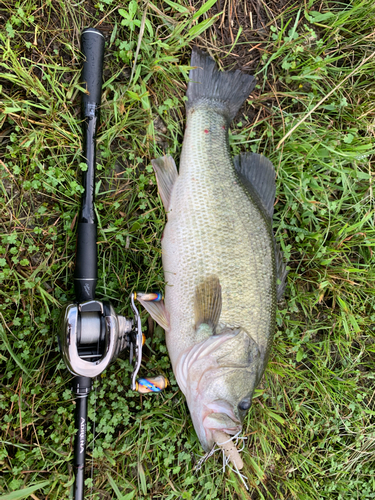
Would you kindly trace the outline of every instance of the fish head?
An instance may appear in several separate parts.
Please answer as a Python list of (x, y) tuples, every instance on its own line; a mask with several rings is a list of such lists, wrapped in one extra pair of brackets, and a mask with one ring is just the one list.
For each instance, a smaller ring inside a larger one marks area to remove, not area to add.
[(186, 397), (195, 429), (203, 448), (207, 451), (211, 450), (214, 444), (213, 434), (217, 429), (233, 436), (241, 431), (244, 418), (251, 405), (252, 395), (261, 375), (263, 366), (261, 352), (256, 342), (241, 328), (235, 329), (225, 329), (218, 334), (212, 335), (202, 342), (192, 347), (181, 356), (178, 362), (176, 372), (177, 380)]

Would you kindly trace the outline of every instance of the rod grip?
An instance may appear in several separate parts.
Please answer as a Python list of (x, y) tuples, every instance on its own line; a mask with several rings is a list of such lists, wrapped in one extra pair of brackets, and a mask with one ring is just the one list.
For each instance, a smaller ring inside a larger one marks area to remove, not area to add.
[(88, 117), (96, 115), (96, 111), (101, 103), (101, 95), (104, 49), (105, 41), (104, 36), (99, 30), (92, 28), (87, 28), (82, 32), (81, 39), (81, 50), (85, 59), (83, 63), (82, 76), (82, 84), (86, 89), (87, 92), (82, 96), (82, 113), (83, 117)]

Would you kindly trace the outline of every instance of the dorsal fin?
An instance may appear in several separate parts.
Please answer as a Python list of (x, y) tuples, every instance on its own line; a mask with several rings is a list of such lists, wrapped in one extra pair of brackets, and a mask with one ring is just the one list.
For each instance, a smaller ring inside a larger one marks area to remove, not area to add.
[(235, 168), (239, 177), (247, 189), (251, 192), (255, 191), (258, 196), (263, 207), (272, 220), (273, 214), (273, 208), (274, 204), (276, 187), (275, 178), (275, 171), (271, 162), (264, 156), (254, 153), (250, 153), (246, 152), (233, 158)]
[(222, 307), (221, 286), (217, 276), (209, 276), (199, 285), (196, 288), (194, 299), (195, 319), (195, 326), (197, 329), (199, 325), (203, 323), (211, 326), (214, 334), (220, 317)]
[[(233, 159), (236, 172), (244, 186), (251, 193), (255, 192), (264, 209), (272, 220), (276, 188), (275, 177), (275, 171), (272, 164), (268, 159), (261, 155), (247, 152), (237, 156)], [(283, 254), (278, 244), (274, 241), (275, 256), (276, 264), (277, 288), (277, 300), (281, 299), (285, 289), (287, 273), (286, 267), (287, 265), (284, 259)]]

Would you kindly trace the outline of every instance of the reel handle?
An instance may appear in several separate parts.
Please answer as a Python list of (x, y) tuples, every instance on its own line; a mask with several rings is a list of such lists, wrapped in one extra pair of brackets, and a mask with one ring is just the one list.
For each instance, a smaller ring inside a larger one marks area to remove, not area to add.
[[(158, 393), (165, 389), (168, 385), (168, 379), (161, 375), (156, 377), (149, 377), (137, 379), (132, 389), (141, 394), (154, 393)], [(146, 302), (159, 302), (163, 300), (163, 296), (161, 292), (157, 291), (153, 292), (134, 292), (132, 295), (133, 305), (135, 300)], [(143, 346), (145, 339), (144, 339), (141, 346)]]

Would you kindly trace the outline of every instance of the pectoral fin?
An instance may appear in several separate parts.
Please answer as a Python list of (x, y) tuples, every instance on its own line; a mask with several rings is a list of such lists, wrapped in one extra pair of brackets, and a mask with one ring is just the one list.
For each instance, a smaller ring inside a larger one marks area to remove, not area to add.
[(174, 160), (171, 156), (164, 156), (151, 161), (154, 169), (157, 181), (159, 193), (164, 205), (166, 211), (168, 212), (169, 210), (171, 195), (174, 184), (177, 179), (178, 175), (177, 169)]
[(157, 323), (165, 330), (168, 331), (170, 328), (169, 315), (164, 304), (163, 300), (157, 302), (151, 301), (146, 301), (141, 298), (137, 297), (137, 299), (140, 303)]
[(213, 334), (215, 334), (215, 329), (219, 321), (222, 305), (221, 286), (218, 277), (214, 276), (209, 276), (199, 285), (196, 288), (194, 300), (195, 318), (195, 323), (196, 329), (202, 323), (207, 324), (212, 327)]

